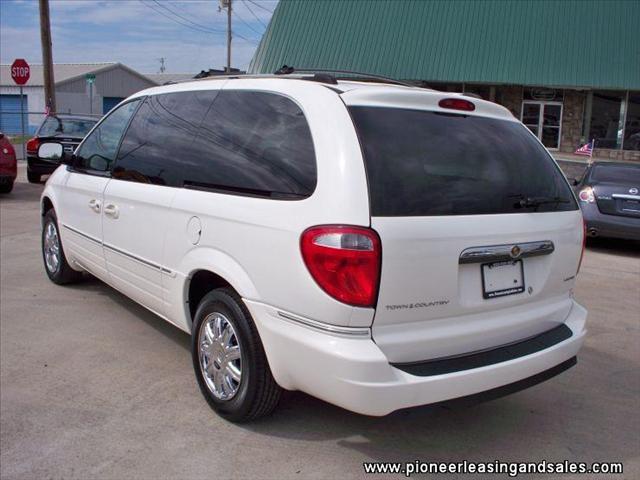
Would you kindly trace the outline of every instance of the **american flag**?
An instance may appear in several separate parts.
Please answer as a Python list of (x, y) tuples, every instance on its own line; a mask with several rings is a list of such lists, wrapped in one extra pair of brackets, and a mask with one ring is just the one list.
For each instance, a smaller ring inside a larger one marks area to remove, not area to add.
[(592, 141), (578, 148), (574, 153), (574, 154), (592, 157), (593, 153), (594, 141), (593, 139)]

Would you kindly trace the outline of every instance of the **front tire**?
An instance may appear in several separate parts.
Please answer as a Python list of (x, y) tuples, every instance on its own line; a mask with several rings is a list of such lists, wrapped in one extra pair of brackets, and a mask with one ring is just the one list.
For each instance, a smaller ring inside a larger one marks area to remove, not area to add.
[(51, 209), (45, 214), (41, 239), (42, 252), (45, 269), (47, 275), (52, 282), (60, 285), (72, 283), (76, 282), (82, 278), (82, 273), (72, 269), (68, 263), (62, 247), (55, 211)]
[(201, 301), (195, 314), (192, 335), (192, 355), (194, 368), (199, 386), (209, 405), (219, 414), (230, 421), (239, 422), (251, 421), (270, 414), (277, 406), (282, 390), (275, 381), (270, 370), (258, 332), (249, 312), (241, 299), (234, 290), (223, 288), (208, 293)]

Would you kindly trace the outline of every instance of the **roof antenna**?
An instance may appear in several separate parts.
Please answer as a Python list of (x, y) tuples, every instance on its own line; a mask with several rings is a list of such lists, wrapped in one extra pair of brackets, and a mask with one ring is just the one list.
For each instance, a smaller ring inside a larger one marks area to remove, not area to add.
[(283, 65), (280, 69), (274, 72), (275, 75), (285, 75), (294, 73), (294, 67)]

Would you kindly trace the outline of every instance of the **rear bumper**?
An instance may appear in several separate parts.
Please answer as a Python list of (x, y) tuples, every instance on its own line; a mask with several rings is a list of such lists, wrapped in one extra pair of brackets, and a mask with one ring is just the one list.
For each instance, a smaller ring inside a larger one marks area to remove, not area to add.
[(586, 226), (588, 236), (595, 237), (601, 236), (602, 237), (640, 240), (640, 219), (636, 218), (622, 216), (603, 214), (600, 212), (596, 204), (586, 204), (580, 201), (582, 211)]
[(331, 403), (361, 414), (381, 416), (403, 408), (436, 403), (483, 393), (490, 394), (520, 385), (527, 386), (525, 380), (544, 380), (549, 372), (556, 373), (569, 366), (583, 343), (585, 334), (586, 310), (574, 301), (565, 323), (571, 331), (571, 337), (545, 349), (517, 358), (485, 366), (443, 374), (426, 376), (413, 375), (391, 365), (385, 355), (370, 338), (351, 338), (321, 332), (284, 319), (273, 308), (263, 304), (245, 300), (259, 330), (271, 369), (277, 382), (286, 389), (302, 391)]
[(57, 169), (58, 165), (54, 163), (43, 161), (33, 157), (27, 157), (27, 166), (28, 172), (34, 174), (45, 175), (53, 173)]

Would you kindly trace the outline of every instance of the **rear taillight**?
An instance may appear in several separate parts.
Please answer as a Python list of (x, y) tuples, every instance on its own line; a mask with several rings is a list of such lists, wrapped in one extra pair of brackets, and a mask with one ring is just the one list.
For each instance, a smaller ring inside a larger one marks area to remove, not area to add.
[(594, 193), (592, 187), (586, 187), (580, 191), (578, 195), (579, 199), (583, 202), (590, 203), (594, 203), (595, 201)]
[(381, 244), (377, 233), (370, 228), (328, 225), (309, 228), (301, 235), (301, 252), (307, 268), (318, 285), (328, 294), (341, 302), (360, 307), (373, 307), (376, 300), (380, 275), (381, 255)]
[(587, 234), (586, 223), (583, 217), (582, 222), (583, 226), (582, 247), (578, 268), (576, 274), (576, 275), (579, 273), (584, 254), (585, 251)]
[(475, 111), (475, 104), (470, 101), (464, 99), (458, 98), (447, 98), (439, 101), (438, 105), (442, 108), (457, 110), (466, 111)]
[(39, 149), (39, 139), (35, 137), (27, 141), (26, 145), (26, 149), (28, 154), (37, 155), (38, 147)]
[(3, 151), (3, 153), (4, 153), (11, 156), (15, 156), (15, 150), (12, 144), (10, 143), (8, 143), (6, 147)]

